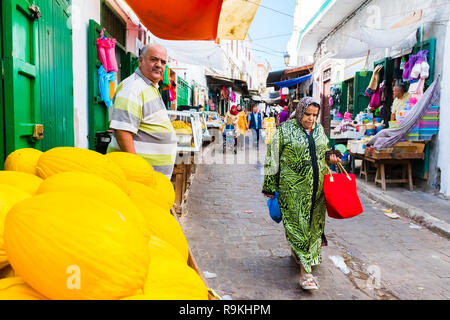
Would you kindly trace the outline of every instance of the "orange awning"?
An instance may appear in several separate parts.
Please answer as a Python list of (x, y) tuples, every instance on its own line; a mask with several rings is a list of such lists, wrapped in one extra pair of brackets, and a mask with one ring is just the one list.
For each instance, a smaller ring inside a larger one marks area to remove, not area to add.
[(127, 4), (129, 5), (149, 31), (157, 37), (162, 39), (171, 40), (214, 40), (219, 39), (244, 40), (255, 15), (261, 0), (245, 1), (239, 0), (152, 0), (126, 0)]

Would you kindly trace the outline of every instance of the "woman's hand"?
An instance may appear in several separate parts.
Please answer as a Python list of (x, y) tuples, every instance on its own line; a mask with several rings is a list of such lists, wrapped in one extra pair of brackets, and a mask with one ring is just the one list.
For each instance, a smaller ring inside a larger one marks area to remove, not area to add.
[(328, 162), (330, 163), (328, 164), (335, 165), (336, 165), (336, 164), (341, 162), (341, 159), (334, 154), (331, 154)]

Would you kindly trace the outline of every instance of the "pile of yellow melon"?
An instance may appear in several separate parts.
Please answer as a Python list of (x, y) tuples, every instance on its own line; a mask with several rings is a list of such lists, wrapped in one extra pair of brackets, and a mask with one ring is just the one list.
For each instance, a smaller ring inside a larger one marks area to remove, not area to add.
[(33, 149), (20, 149), (10, 154), (5, 163), (5, 171), (0, 171), (0, 300), (81, 299), (109, 300), (118, 299), (193, 300), (208, 299), (208, 289), (198, 273), (188, 265), (189, 248), (180, 225), (170, 211), (174, 203), (175, 195), (171, 181), (165, 176), (157, 172), (141, 157), (128, 153), (116, 152), (105, 155), (81, 148), (61, 147), (43, 153)]

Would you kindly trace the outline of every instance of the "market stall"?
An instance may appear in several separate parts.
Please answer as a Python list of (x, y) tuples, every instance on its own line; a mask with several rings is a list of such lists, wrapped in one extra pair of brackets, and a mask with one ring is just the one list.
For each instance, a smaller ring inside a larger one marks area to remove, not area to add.
[(181, 213), (181, 206), (185, 198), (186, 190), (187, 192), (189, 186), (191, 175), (195, 170), (195, 154), (201, 152), (202, 144), (202, 124), (200, 114), (197, 112), (183, 111), (173, 111), (169, 110), (168, 114), (173, 125), (177, 136), (177, 155), (172, 177), (172, 182), (174, 183), (175, 193), (175, 204), (174, 206), (177, 213)]
[[(413, 191), (412, 160), (417, 159), (424, 160), (424, 155), (423, 150), (425, 146), (425, 143), (405, 142), (399, 142), (392, 148), (377, 150), (368, 146), (363, 154), (354, 153), (349, 151), (350, 156), (352, 159), (352, 172), (354, 172), (355, 165), (354, 163), (355, 159), (360, 159), (362, 162), (360, 172), (360, 177), (364, 176), (367, 182), (369, 178), (369, 171), (372, 164), (376, 169), (374, 181), (375, 185), (380, 184), (383, 190), (386, 191), (386, 185), (392, 183), (407, 184), (410, 191)], [(393, 176), (393, 172), (396, 167), (401, 167), (401, 177), (387, 177), (387, 171)]]
[[(355, 108), (342, 108), (342, 102), (332, 116), (330, 137), (335, 149), (339, 149), (344, 155), (344, 160), (348, 159), (353, 173), (355, 169), (355, 161), (359, 160), (361, 164), (360, 175), (368, 182), (371, 171), (375, 173), (374, 182), (385, 190), (387, 184), (394, 183), (407, 184), (410, 190), (414, 189), (413, 176), (422, 178), (427, 176), (430, 144), (432, 137), (438, 133), (439, 127), (439, 103), (437, 98), (439, 87), (433, 73), (434, 69), (434, 62), (435, 40), (431, 39), (415, 46), (407, 56), (383, 59), (374, 63), (374, 71), (369, 73), (371, 77), (363, 94), (367, 97), (369, 102), (365, 109), (355, 112)], [(353, 95), (360, 95), (360, 90)]]
[(216, 112), (212, 111), (206, 111), (202, 113), (206, 120), (206, 124), (208, 131), (211, 136), (211, 142), (218, 141), (220, 140), (221, 132), (221, 130), (223, 126), (223, 120), (221, 116)]

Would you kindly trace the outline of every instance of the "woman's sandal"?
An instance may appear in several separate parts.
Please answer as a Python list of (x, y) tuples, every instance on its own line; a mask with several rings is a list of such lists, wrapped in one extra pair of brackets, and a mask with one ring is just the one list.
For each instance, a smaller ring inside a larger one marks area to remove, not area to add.
[(311, 274), (305, 274), (302, 278), (301, 276), (300, 282), (301, 288), (305, 290), (318, 290), (319, 288), (319, 286), (317, 282), (317, 278), (315, 277)]

